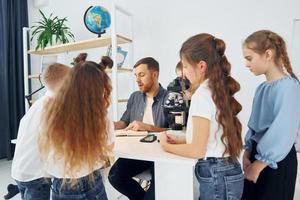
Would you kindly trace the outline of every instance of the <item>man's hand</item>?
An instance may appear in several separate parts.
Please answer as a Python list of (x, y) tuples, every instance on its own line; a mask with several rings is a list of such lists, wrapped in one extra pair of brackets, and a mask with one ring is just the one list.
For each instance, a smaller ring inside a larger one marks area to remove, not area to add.
[(257, 160), (255, 161), (247, 167), (244, 174), (246, 179), (248, 179), (248, 180), (253, 182), (256, 183), (261, 171), (267, 166), (266, 164), (259, 160)]
[(141, 131), (149, 131), (150, 129), (149, 125), (139, 121), (134, 121), (130, 123), (125, 129), (126, 130)]
[(124, 121), (118, 120), (120, 121), (114, 122), (114, 129), (117, 130), (126, 128), (127, 125), (126, 124)]

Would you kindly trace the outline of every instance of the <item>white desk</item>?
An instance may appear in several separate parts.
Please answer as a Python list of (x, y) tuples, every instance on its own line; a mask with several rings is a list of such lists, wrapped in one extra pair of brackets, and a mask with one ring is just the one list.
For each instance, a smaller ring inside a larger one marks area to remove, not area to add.
[(199, 194), (198, 183), (194, 175), (194, 167), (197, 160), (187, 158), (164, 152), (157, 141), (150, 143), (143, 143), (139, 141), (142, 137), (117, 137), (115, 145), (115, 155), (118, 157), (141, 160), (150, 161), (154, 161), (155, 179), (155, 199), (158, 200), (167, 200), (165, 199), (180, 200), (184, 199), (186, 200), (199, 199)]

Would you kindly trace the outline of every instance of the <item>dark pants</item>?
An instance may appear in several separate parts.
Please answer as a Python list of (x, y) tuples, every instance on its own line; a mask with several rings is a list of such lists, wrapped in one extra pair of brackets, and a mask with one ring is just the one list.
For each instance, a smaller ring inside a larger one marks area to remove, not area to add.
[[(273, 169), (267, 166), (260, 174), (256, 184), (245, 179), (243, 195), (242, 199), (245, 200), (293, 200), (297, 173), (297, 160), (296, 153), (294, 145), (291, 150), (287, 156), (281, 161), (277, 163), (278, 167), (277, 169)], [(250, 160), (251, 162), (255, 161), (254, 155), (257, 154), (256, 148), (256, 144), (253, 145), (253, 150), (251, 153)]]
[(108, 200), (107, 195), (104, 186), (100, 170), (95, 170), (91, 175), (94, 177), (87, 176), (76, 179), (76, 181), (73, 185), (70, 179), (53, 178), (52, 182), (52, 200)]
[(41, 179), (31, 180), (33, 181), (24, 182), (16, 181), (18, 185), (19, 190), (21, 195), (21, 199), (24, 200), (46, 200), (50, 199), (50, 193), (51, 179), (49, 178), (39, 178)]
[[(114, 164), (111, 169), (108, 176), (109, 181), (113, 187), (121, 193), (126, 196), (131, 200), (154, 199), (155, 199), (154, 178), (154, 164), (153, 162), (137, 160), (129, 159), (119, 158)], [(152, 178), (150, 187), (146, 193), (139, 183), (132, 178), (148, 169), (149, 169), (151, 170)]]

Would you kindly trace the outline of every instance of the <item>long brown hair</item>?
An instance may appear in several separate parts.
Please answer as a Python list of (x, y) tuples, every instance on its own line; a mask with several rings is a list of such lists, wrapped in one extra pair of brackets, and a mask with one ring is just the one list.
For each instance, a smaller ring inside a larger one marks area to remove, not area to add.
[(297, 77), (294, 73), (288, 56), (286, 44), (282, 37), (276, 33), (273, 32), (268, 30), (261, 30), (253, 33), (246, 38), (244, 42), (244, 45), (248, 48), (261, 55), (265, 53), (267, 49), (274, 50), (275, 54), (274, 59), (274, 63), (278, 66), (283, 66), (290, 75), (297, 80), (299, 79)]
[(218, 110), (216, 116), (218, 123), (223, 127), (223, 133), (221, 137), (222, 142), (225, 146), (225, 150), (224, 154), (229, 153), (234, 158), (238, 158), (242, 149), (242, 143), (241, 132), (242, 126), (236, 115), (241, 111), (242, 107), (233, 95), (240, 89), (240, 85), (235, 79), (230, 76), (231, 66), (224, 54), (226, 48), (224, 41), (209, 34), (204, 33), (193, 36), (184, 42), (180, 50), (180, 57), (186, 59), (189, 63), (194, 64), (204, 61), (207, 63), (207, 70), (204, 77), (208, 79), (208, 86), (212, 93), (212, 98)]
[(108, 76), (104, 71), (105, 67), (103, 63), (98, 64), (90, 61), (77, 63), (71, 70), (62, 86), (54, 98), (47, 103), (42, 121), (42, 131), (39, 138), (39, 145), (41, 152), (45, 159), (53, 155), (49, 153), (54, 152), (54, 160), (64, 159), (64, 173), (66, 177), (74, 177), (74, 174), (80, 170), (83, 166), (87, 166), (89, 170), (95, 170), (94, 168), (98, 163), (107, 159), (109, 149), (107, 144), (108, 134), (107, 111), (110, 104), (110, 96), (112, 88), (110, 80)]

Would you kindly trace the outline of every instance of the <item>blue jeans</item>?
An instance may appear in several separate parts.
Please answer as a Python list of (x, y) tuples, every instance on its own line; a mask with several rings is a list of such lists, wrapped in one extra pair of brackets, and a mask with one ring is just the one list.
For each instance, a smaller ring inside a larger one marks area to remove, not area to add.
[(46, 200), (50, 199), (50, 190), (51, 182), (50, 178), (42, 178), (38, 179), (26, 182), (21, 182), (16, 180), (21, 196), (22, 200)]
[(225, 158), (207, 158), (207, 160), (198, 160), (198, 161), (195, 167), (195, 173), (200, 185), (200, 200), (238, 200), (242, 197), (244, 181), (244, 176), (240, 164), (229, 157)]
[[(107, 197), (102, 178), (100, 170), (95, 170), (92, 174), (94, 178), (94, 181), (88, 176), (76, 179), (75, 185), (72, 185), (72, 184), (69, 179), (53, 178), (52, 185), (52, 199), (55, 200), (107, 200)], [(65, 183), (62, 182), (65, 181)]]

